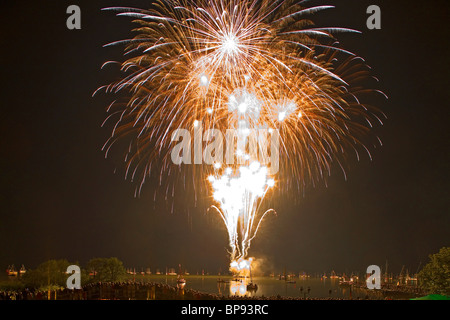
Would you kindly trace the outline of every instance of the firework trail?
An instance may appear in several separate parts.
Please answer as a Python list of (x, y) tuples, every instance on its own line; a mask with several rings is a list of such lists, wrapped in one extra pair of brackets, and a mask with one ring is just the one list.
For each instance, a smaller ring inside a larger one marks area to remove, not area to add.
[(237, 175), (232, 175), (231, 169), (226, 170), (225, 174), (217, 179), (213, 176), (208, 177), (211, 183), (214, 191), (213, 196), (215, 201), (219, 203), (221, 208), (215, 207), (221, 216), (229, 234), (229, 241), (231, 261), (235, 261), (247, 256), (251, 240), (256, 236), (259, 226), (265, 215), (272, 210), (265, 211), (261, 216), (258, 215), (260, 201), (265, 195), (270, 188), (274, 186), (274, 180), (269, 178), (266, 166), (262, 168), (259, 162), (253, 162), (249, 167), (241, 166)]
[[(218, 211), (227, 228), (232, 261), (247, 256), (251, 241), (257, 233), (260, 223), (268, 211), (261, 210), (265, 195), (275, 184), (275, 172), (284, 177), (285, 181), (299, 185), (324, 179), (329, 175), (333, 163), (337, 163), (342, 167), (348, 150), (354, 150), (358, 158), (360, 150), (369, 152), (362, 140), (375, 123), (382, 123), (383, 114), (363, 101), (365, 94), (374, 91), (360, 87), (359, 83), (370, 77), (370, 68), (356, 55), (339, 47), (334, 35), (341, 32), (360, 33), (355, 30), (336, 27), (316, 27), (308, 17), (333, 7), (325, 5), (305, 8), (307, 1), (257, 0), (246, 1), (228, 0), (165, 0), (155, 2), (149, 10), (122, 7), (106, 8), (122, 16), (132, 17), (137, 25), (135, 38), (115, 42), (108, 45), (125, 45), (128, 59), (120, 64), (125, 76), (116, 82), (102, 88), (109, 92), (125, 94), (125, 103), (114, 102), (108, 109), (111, 119), (117, 119), (114, 129), (104, 148), (107, 154), (113, 145), (123, 141), (129, 144), (125, 156), (126, 176), (139, 181), (139, 189), (152, 172), (158, 170), (160, 178), (175, 171), (171, 158), (172, 136), (178, 130), (195, 128), (201, 120), (202, 126), (224, 132), (233, 128), (241, 142), (225, 151), (232, 155), (232, 161), (219, 160), (212, 166), (205, 165), (194, 171), (193, 180), (208, 181)], [(269, 150), (266, 142), (256, 140), (256, 148), (250, 148), (250, 132), (264, 130), (279, 137), (279, 148)], [(275, 154), (280, 160), (275, 171), (273, 162), (269, 165), (262, 155)]]

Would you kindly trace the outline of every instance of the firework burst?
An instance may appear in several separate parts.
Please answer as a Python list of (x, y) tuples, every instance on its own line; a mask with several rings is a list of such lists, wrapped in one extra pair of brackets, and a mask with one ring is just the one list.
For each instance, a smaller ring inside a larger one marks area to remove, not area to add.
[(363, 103), (360, 97), (368, 91), (354, 84), (370, 76), (370, 70), (361, 58), (337, 45), (333, 34), (341, 32), (359, 33), (355, 30), (333, 27), (317, 28), (308, 17), (331, 6), (303, 7), (304, 1), (273, 0), (249, 1), (226, 0), (206, 1), (165, 0), (156, 2), (149, 10), (119, 7), (104, 9), (117, 12), (118, 16), (132, 16), (137, 25), (135, 38), (112, 43), (125, 45), (128, 58), (120, 66), (125, 75), (121, 80), (104, 87), (109, 92), (124, 93), (127, 101), (123, 104), (113, 104), (108, 110), (117, 120), (111, 137), (105, 145), (106, 152), (120, 140), (129, 143), (125, 157), (126, 175), (143, 183), (157, 167), (160, 178), (176, 169), (170, 160), (173, 133), (180, 129), (191, 129), (201, 122), (204, 127), (224, 131), (234, 128), (245, 143), (230, 151), (238, 161), (194, 169), (194, 181), (206, 182), (208, 175), (215, 203), (229, 233), (232, 260), (245, 257), (262, 219), (268, 211), (260, 210), (265, 194), (275, 184), (273, 165), (267, 167), (259, 153), (268, 146), (260, 144), (252, 151), (248, 146), (248, 132), (252, 130), (276, 131), (279, 135), (280, 174), (299, 185), (324, 179), (329, 175), (333, 163), (342, 164), (348, 150), (368, 150), (362, 140), (375, 122), (382, 122), (378, 110)]

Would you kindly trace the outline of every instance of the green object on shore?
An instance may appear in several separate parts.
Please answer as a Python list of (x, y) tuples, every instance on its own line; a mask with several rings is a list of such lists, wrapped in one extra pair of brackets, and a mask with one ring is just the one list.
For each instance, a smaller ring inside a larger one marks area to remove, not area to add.
[(422, 297), (410, 299), (413, 300), (450, 300), (450, 296), (441, 295), (437, 294), (432, 294)]

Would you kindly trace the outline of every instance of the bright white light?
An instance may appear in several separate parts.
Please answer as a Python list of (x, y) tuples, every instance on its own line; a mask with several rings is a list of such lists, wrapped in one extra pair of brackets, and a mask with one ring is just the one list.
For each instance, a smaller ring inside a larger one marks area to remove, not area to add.
[(267, 180), (267, 184), (269, 187), (273, 187), (275, 184), (275, 183), (274, 179), (269, 179)]
[(250, 164), (250, 168), (252, 172), (256, 172), (260, 167), (260, 163), (256, 161), (255, 161)]
[(253, 119), (253, 121), (257, 121), (259, 117), (262, 103), (259, 100), (256, 95), (250, 92), (243, 88), (239, 88), (234, 91), (229, 97), (228, 102), (228, 109), (230, 113), (237, 113), (240, 118)]
[(197, 121), (196, 119), (194, 122), (194, 127), (198, 127), (199, 123), (198, 119)]
[(299, 111), (298, 116), (298, 118), (301, 118), (303, 115), (301, 111)]
[(208, 108), (207, 111), (209, 114), (212, 114), (213, 110), (210, 108)]
[(240, 260), (239, 267), (241, 269), (247, 268), (248, 265), (246, 260), (242, 260), (241, 262)]
[(205, 87), (206, 86), (209, 84), (209, 80), (207, 76), (203, 74), (202, 76), (201, 74), (200, 81), (200, 85)]
[(281, 99), (274, 107), (275, 113), (276, 111), (275, 116), (277, 116), (277, 121), (281, 122), (288, 118), (292, 113), (294, 113), (297, 107), (296, 103), (290, 100), (285, 99)]
[[(268, 177), (268, 169), (257, 161), (253, 161), (249, 166), (242, 166), (233, 174), (231, 168), (227, 168), (222, 176), (215, 178), (213, 177), (209, 178), (213, 191), (213, 197), (220, 205), (220, 210), (229, 234), (230, 245), (235, 255), (237, 245), (236, 240), (238, 237), (239, 227), (239, 220), (245, 230), (249, 230), (243, 236), (241, 245), (243, 252), (249, 248), (252, 237), (252, 232), (256, 235), (257, 229), (252, 231), (252, 224), (263, 219), (264, 215), (257, 218), (258, 208), (258, 202), (264, 195), (267, 191), (269, 187), (274, 185), (273, 179)], [(240, 270), (249, 268), (251, 260), (240, 260), (237, 262), (233, 260), (231, 267)]]
[(239, 104), (238, 109), (240, 113), (245, 113), (247, 110), (247, 103), (243, 102)]
[(218, 162), (214, 164), (214, 166), (216, 169), (220, 169), (221, 167), (221, 163)]
[(222, 52), (223, 52), (229, 55), (234, 54), (238, 52), (238, 45), (237, 38), (233, 35), (228, 35), (224, 37), (223, 40), (221, 48)]

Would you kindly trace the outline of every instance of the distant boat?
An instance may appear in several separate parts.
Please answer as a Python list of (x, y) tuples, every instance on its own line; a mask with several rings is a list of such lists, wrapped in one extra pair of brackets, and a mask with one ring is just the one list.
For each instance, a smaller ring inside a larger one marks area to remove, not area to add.
[(8, 268), (6, 270), (7, 275), (10, 276), (17, 276), (18, 274), (18, 273), (15, 269), (14, 265), (10, 266), (8, 266)]
[(286, 283), (291, 284), (295, 284), (296, 282), (296, 280), (293, 280), (296, 278), (295, 274), (288, 274), (287, 276)]
[(167, 268), (166, 266), (166, 273), (164, 274), (168, 275), (173, 276), (177, 275), (177, 271), (176, 273), (175, 268)]
[(286, 282), (286, 283), (293, 284), (297, 283), (296, 282), (296, 280), (289, 280), (287, 281)]
[(284, 270), (284, 274), (282, 275), (280, 275), (280, 279), (278, 280), (285, 280), (285, 282), (290, 284), (294, 284), (297, 282), (294, 280), (290, 280), (294, 278), (295, 278), (295, 274), (286, 274), (286, 267)]
[(170, 275), (172, 276), (177, 275), (176, 270), (175, 272), (175, 268), (169, 268), (167, 272), (167, 267), (166, 269), (166, 275)]
[(21, 275), (26, 273), (26, 270), (23, 264), (22, 263), (21, 270), (20, 268), (19, 272)]
[(250, 282), (247, 286), (247, 291), (257, 291), (258, 287), (257, 284)]
[(180, 288), (184, 288), (185, 284), (186, 284), (186, 280), (184, 279), (183, 274), (181, 268), (181, 264), (179, 264), (179, 271), (177, 277), (177, 284)]
[(291, 284), (295, 284), (296, 282), (297, 281), (293, 279), (295, 278), (291, 278), (289, 275), (286, 279), (286, 283)]
[(130, 268), (128, 268), (126, 272), (131, 275), (135, 275), (136, 273), (135, 268), (134, 270)]
[(344, 279), (339, 281), (339, 286), (345, 287), (349, 287), (353, 285), (353, 280), (346, 280), (343, 278)]
[(257, 284), (253, 283), (252, 277), (251, 266), (250, 264), (249, 268), (250, 276), (250, 283), (247, 284), (247, 291), (254, 291), (256, 292), (258, 288)]

